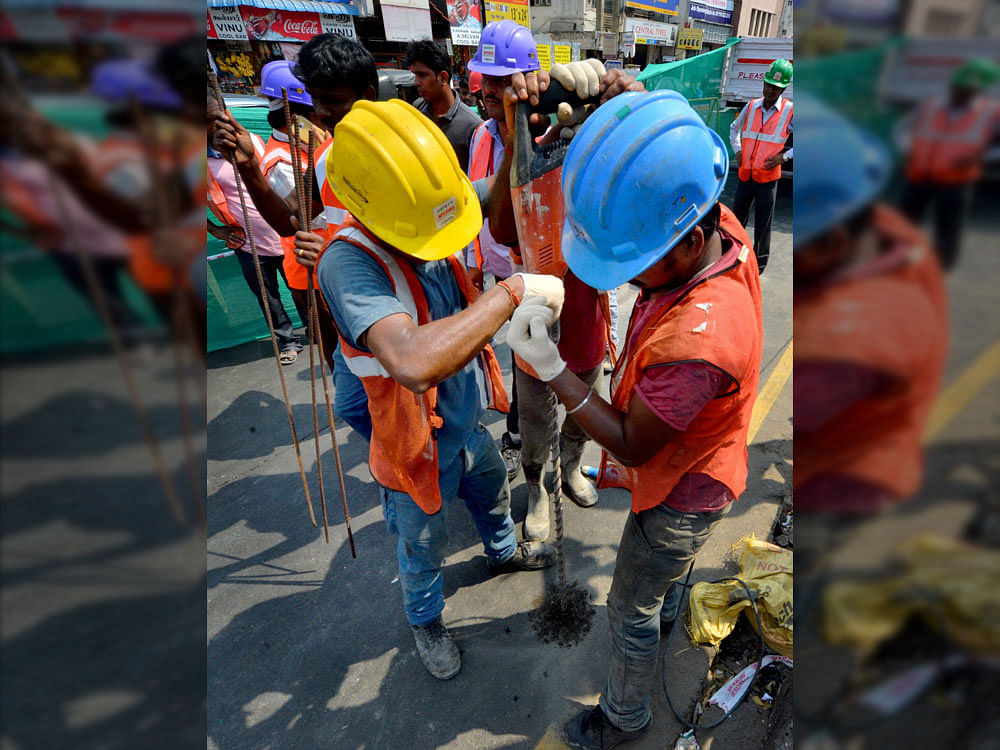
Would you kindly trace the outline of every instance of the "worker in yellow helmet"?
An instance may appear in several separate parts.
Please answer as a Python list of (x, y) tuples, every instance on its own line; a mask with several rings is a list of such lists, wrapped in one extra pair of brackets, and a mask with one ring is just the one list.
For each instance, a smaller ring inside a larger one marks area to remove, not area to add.
[[(496, 446), (480, 421), (485, 407), (508, 409), (500, 368), (488, 342), (525, 296), (541, 296), (557, 315), (563, 303), (562, 281), (554, 277), (520, 273), (481, 295), (472, 284), (458, 252), (471, 242), (483, 225), (483, 205), (490, 191), (486, 179), (473, 184), (462, 170), (454, 151), (440, 128), (406, 102), (396, 100), (385, 102), (358, 101), (336, 128), (326, 174), (331, 188), (350, 213), (317, 264), (319, 285), (340, 332), (343, 353), (349, 369), (361, 379), (368, 396), (373, 428), (370, 446), (370, 470), (382, 489), (384, 513), (389, 531), (399, 536), (398, 551), (404, 606), (423, 663), (435, 678), (447, 679), (458, 673), (461, 664), (458, 650), (443, 623), (442, 567), (447, 543), (447, 515), (457, 496), (464, 500), (482, 538), (489, 568), (495, 572), (542, 568), (552, 563), (552, 547), (538, 542), (517, 542), (511, 517), (507, 471)], [(323, 237), (299, 231), (295, 242), (303, 251), (315, 253)], [(505, 176), (497, 195), (509, 192)]]

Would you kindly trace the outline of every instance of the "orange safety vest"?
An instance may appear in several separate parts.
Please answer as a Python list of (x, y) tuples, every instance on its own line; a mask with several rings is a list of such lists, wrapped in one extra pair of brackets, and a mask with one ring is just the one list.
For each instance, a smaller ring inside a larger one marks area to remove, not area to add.
[[(373, 429), (370, 446), (369, 464), (372, 475), (382, 486), (408, 494), (426, 514), (432, 514), (440, 510), (442, 501), (439, 484), (436, 429), (443, 425), (442, 418), (435, 413), (437, 388), (433, 387), (423, 394), (417, 394), (396, 382), (374, 355), (353, 347), (341, 335), (340, 340), (347, 367), (361, 380), (368, 397)], [(417, 325), (427, 324), (431, 319), (425, 294), (411, 265), (384, 245), (351, 216), (334, 236), (334, 241), (343, 240), (366, 252), (379, 263), (392, 284), (396, 295)], [(488, 344), (476, 358), (483, 406), (503, 412), (510, 410), (498, 360)], [(467, 304), (472, 304), (479, 292), (472, 284), (464, 265), (455, 254), (447, 258)]]
[[(474, 181), (488, 177), (494, 170), (493, 140), (484, 121), (476, 130), (473, 135), (469, 161), (469, 174), (470, 180)], [(484, 229), (473, 239), (477, 268), (482, 269), (483, 261), (480, 238), (483, 231), (488, 229), (488, 220), (484, 220)]]
[(984, 97), (977, 100), (956, 120), (949, 119), (947, 103), (942, 101), (929, 101), (924, 104), (917, 117), (906, 172), (907, 178), (912, 181), (956, 185), (971, 183), (982, 176), (982, 158), (992, 138), (998, 112), (996, 105)]
[(781, 165), (766, 170), (763, 166), (765, 159), (780, 153), (787, 139), (791, 122), (793, 107), (791, 100), (783, 98), (777, 110), (768, 117), (767, 122), (763, 121), (763, 96), (750, 102), (741, 133), (741, 142), (742, 162), (738, 172), (738, 178), (744, 182), (750, 180), (761, 183), (774, 181), (781, 178)]
[(661, 504), (685, 474), (695, 472), (705, 474), (726, 485), (735, 497), (745, 490), (748, 465), (747, 439), (754, 402), (757, 394), (763, 340), (761, 290), (758, 268), (748, 237), (729, 209), (722, 205), (721, 227), (742, 244), (737, 261), (725, 270), (703, 278), (679, 298), (653, 312), (633, 343), (631, 327), (626, 338), (626, 349), (612, 377), (613, 407), (627, 413), (637, 383), (647, 368), (664, 364), (694, 361), (708, 362), (726, 372), (737, 383), (732, 392), (710, 401), (685, 430), (666, 443), (653, 458), (639, 467), (626, 467), (604, 451), (598, 481), (598, 487), (624, 487), (632, 492), (632, 510), (637, 513)]
[(325, 235), (328, 240), (334, 237), (339, 229), (346, 223), (350, 215), (343, 203), (336, 196), (327, 178), (327, 161), (331, 153), (334, 139), (332, 135), (314, 152), (315, 178), (320, 188), (321, 200), (324, 208), (323, 215), (326, 225), (325, 229), (314, 228), (314, 232)]
[(935, 254), (924, 236), (894, 209), (877, 205), (874, 219), (876, 231), (883, 237), (912, 247), (906, 262), (885, 272), (848, 278), (795, 300), (793, 315), (796, 342), (793, 364), (824, 363), (852, 364), (890, 374), (900, 385), (855, 404), (822, 428), (810, 434), (795, 434), (795, 467), (793, 487), (798, 488), (820, 475), (839, 475), (857, 478), (889, 489), (900, 499), (908, 497), (919, 487), (923, 469), (922, 433), (939, 388), (948, 346), (947, 324), (948, 314), (943, 276)]
[[(308, 288), (308, 269), (296, 260), (294, 236), (279, 238), (284, 252), (283, 268), (287, 284), (290, 289), (304, 290)], [(267, 143), (260, 164), (261, 171), (266, 180), (271, 171), (280, 163), (292, 165), (290, 146), (288, 142), (277, 139), (272, 134)], [(301, 158), (303, 162), (307, 159), (307, 151), (300, 147)]]

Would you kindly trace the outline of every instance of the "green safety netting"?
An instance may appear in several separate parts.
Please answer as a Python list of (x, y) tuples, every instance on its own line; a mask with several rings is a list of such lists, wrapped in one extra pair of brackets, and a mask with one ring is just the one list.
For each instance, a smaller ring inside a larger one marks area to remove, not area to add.
[(723, 73), (728, 49), (740, 41), (740, 37), (730, 37), (725, 45), (715, 50), (677, 61), (647, 66), (637, 77), (649, 91), (667, 89), (677, 91), (686, 97), (708, 126), (721, 135), (728, 148), (729, 138), (729, 127), (740, 111), (736, 108), (728, 108), (721, 105), (721, 93), (723, 85)]

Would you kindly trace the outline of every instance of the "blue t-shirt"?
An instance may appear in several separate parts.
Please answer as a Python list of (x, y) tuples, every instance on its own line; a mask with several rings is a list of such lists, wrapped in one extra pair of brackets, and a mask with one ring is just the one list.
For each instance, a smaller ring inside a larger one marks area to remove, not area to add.
[[(336, 241), (323, 254), (317, 269), (319, 286), (339, 329), (350, 344), (363, 351), (371, 351), (358, 344), (358, 339), (376, 322), (390, 315), (408, 312), (395, 294), (392, 283), (381, 265), (365, 251), (345, 241)], [(483, 411), (481, 371), (474, 358), (463, 370), (437, 385), (437, 412), (444, 422), (437, 435), (439, 466), (445, 468), (456, 458), (476, 427)], [(436, 320), (456, 314), (463, 308), (464, 300), (448, 260), (413, 262), (411, 266), (425, 294), (431, 319)]]

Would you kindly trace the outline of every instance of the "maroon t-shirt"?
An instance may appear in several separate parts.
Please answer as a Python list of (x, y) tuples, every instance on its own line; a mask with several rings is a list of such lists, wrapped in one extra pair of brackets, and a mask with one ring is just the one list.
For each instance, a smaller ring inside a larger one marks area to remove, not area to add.
[[(711, 400), (733, 391), (734, 384), (729, 375), (713, 365), (702, 362), (684, 362), (675, 364), (654, 365), (645, 369), (635, 387), (635, 392), (663, 422), (679, 432), (686, 430), (694, 419)], [(724, 509), (735, 497), (726, 485), (705, 474), (693, 472), (684, 475), (663, 502), (679, 512), (710, 512)], [(671, 303), (706, 276), (721, 270), (736, 261), (741, 246), (720, 230), (724, 248), (722, 258), (692, 281), (651, 304), (641, 299), (636, 304), (633, 314), (632, 336), (629, 342), (631, 348), (651, 312)]]

